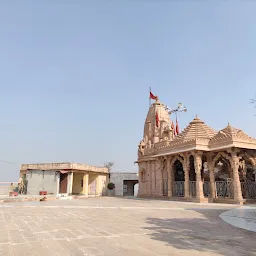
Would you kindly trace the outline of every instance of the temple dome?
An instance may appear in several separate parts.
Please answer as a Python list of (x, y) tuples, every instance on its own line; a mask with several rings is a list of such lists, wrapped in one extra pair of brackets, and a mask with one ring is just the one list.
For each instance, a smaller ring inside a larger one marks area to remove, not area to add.
[(203, 122), (203, 121), (196, 116), (196, 118), (194, 118), (184, 130), (184, 131), (175, 138), (174, 142), (177, 140), (183, 140), (183, 141), (196, 139), (199, 138), (209, 139), (213, 137), (216, 133), (216, 131), (214, 130)]

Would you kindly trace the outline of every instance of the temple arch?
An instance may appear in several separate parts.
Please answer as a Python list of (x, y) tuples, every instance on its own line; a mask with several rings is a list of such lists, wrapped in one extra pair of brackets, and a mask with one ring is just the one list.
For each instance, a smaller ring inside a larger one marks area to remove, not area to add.
[(214, 178), (216, 186), (216, 196), (219, 198), (232, 198), (234, 197), (233, 178), (233, 173), (231, 165), (231, 159), (226, 153), (220, 152), (213, 158), (212, 165), (214, 169)]
[(175, 161), (175, 158), (172, 162), (173, 169), (174, 173), (173, 192), (174, 197), (175, 196), (184, 197), (184, 191), (185, 175), (183, 167), (182, 158), (178, 157), (177, 157)]
[(183, 166), (184, 162), (184, 159), (179, 155), (178, 155), (174, 157), (171, 162), (170, 164), (173, 168), (175, 162), (178, 160), (180, 161)]
[(256, 197), (256, 182), (255, 163), (255, 159), (252, 157), (246, 152), (242, 152), (242, 153), (238, 155), (241, 157), (239, 161), (239, 170), (238, 168), (240, 182), (241, 184), (241, 189), (243, 198), (251, 199), (255, 199)]

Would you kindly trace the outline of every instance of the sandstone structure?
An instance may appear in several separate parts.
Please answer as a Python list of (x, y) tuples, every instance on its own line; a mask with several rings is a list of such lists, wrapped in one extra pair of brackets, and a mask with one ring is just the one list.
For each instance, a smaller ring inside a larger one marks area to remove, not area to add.
[(148, 197), (165, 198), (203, 202), (229, 202), (242, 204), (247, 200), (256, 199), (256, 139), (252, 138), (239, 129), (233, 127), (229, 124), (224, 130), (216, 131), (210, 127), (196, 116), (185, 129), (180, 134), (176, 135), (170, 117), (167, 107), (159, 101), (157, 96), (155, 101), (150, 107), (145, 122), (143, 138), (138, 147), (139, 185), (139, 197)]

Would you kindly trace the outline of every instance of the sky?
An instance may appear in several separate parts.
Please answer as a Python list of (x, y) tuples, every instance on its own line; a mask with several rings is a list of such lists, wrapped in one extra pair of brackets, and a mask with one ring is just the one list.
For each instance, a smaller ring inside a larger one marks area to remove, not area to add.
[(0, 181), (17, 181), (20, 165), (26, 163), (58, 162), (69, 161), (101, 166), (109, 160), (115, 163), (113, 171), (137, 171), (136, 159), (138, 145), (143, 135), (144, 123), (148, 109), (149, 85), (153, 93), (159, 96), (160, 101), (173, 108), (180, 102), (187, 106), (188, 112), (179, 114), (178, 118), (180, 126), (183, 130), (197, 114), (203, 121), (216, 130), (225, 128), (229, 121), (232, 126), (242, 129), (251, 136), (256, 137), (256, 109), (249, 103), (251, 98), (256, 97), (256, 14), (256, 1), (216, 0), (209, 1), (197, 0), (170, 1), (164, 0), (107, 0), (89, 1), (48, 0), (42, 1), (0, 1), (0, 4), (0, 173)]

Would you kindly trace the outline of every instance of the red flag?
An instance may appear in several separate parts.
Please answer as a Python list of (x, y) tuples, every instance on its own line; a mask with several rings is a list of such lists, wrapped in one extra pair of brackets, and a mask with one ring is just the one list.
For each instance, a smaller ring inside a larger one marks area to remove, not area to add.
[(148, 98), (155, 100), (157, 99), (157, 95), (156, 97), (150, 90), (150, 97)]
[(178, 122), (176, 117), (176, 134), (179, 135), (179, 127)]
[(156, 112), (156, 127), (160, 126), (159, 125), (159, 119), (158, 112)]
[(176, 135), (176, 132), (173, 121), (172, 120), (171, 127), (173, 131), (173, 134)]

